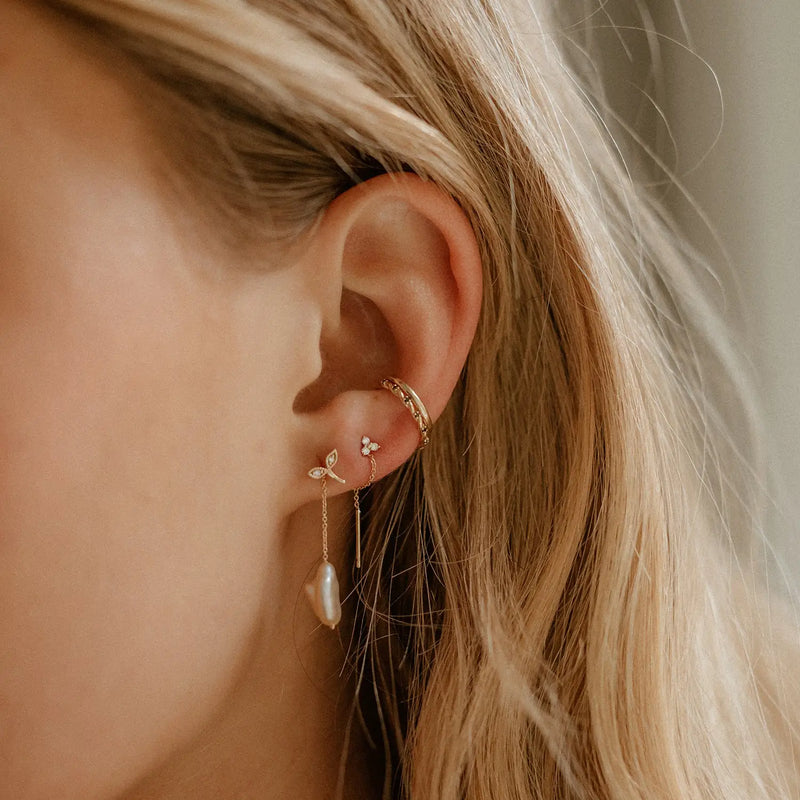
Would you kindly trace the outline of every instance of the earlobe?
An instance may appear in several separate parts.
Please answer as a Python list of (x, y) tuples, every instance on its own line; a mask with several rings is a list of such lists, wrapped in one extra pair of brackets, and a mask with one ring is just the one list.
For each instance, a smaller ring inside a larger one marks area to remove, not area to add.
[[(316, 228), (304, 258), (323, 319), (320, 347), (323, 367), (319, 378), (299, 395), (295, 404), (298, 423), (315, 458), (338, 446), (341, 470), (351, 485), (363, 482), (364, 463), (359, 463), (358, 443), (365, 434), (382, 443), (378, 479), (404, 462), (419, 446), (422, 429), (398, 383), (412, 388), (434, 422), (449, 400), (467, 357), (477, 324), (481, 299), (482, 273), (478, 244), (465, 213), (446, 192), (412, 174), (384, 175), (350, 189), (332, 203)], [(381, 384), (388, 377), (396, 382), (391, 386)]]

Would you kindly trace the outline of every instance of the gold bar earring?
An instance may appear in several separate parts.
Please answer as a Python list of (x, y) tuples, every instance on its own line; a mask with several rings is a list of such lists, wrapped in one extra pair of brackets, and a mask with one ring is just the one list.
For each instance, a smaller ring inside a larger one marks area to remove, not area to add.
[(370, 486), (374, 481), (376, 474), (376, 461), (373, 453), (381, 448), (378, 443), (371, 441), (369, 437), (365, 435), (361, 440), (361, 455), (370, 459), (370, 474), (368, 480), (364, 485), (357, 487), (354, 491), (355, 525), (356, 525), (356, 568), (361, 568), (361, 512), (359, 496), (359, 492), (364, 490)]

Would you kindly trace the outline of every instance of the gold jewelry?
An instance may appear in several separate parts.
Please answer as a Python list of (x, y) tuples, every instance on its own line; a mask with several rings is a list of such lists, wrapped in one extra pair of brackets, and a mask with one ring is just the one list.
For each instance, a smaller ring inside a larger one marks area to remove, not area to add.
[(361, 512), (359, 498), (359, 492), (369, 487), (374, 481), (376, 473), (376, 461), (373, 453), (381, 448), (377, 442), (372, 442), (368, 436), (363, 436), (361, 440), (361, 455), (370, 459), (370, 474), (366, 483), (354, 490), (354, 500), (356, 531), (356, 568), (361, 568)]
[(430, 441), (429, 432), (431, 428), (431, 421), (425, 405), (413, 389), (401, 380), (392, 377), (388, 377), (381, 381), (381, 386), (389, 391), (401, 400), (412, 415), (419, 428), (420, 442), (417, 449), (421, 449), (427, 446)]
[(341, 609), (338, 580), (335, 569), (328, 559), (327, 477), (344, 484), (345, 480), (336, 474), (333, 469), (338, 460), (338, 453), (335, 448), (326, 457), (325, 466), (312, 468), (308, 473), (309, 477), (321, 480), (322, 500), (322, 562), (317, 569), (314, 579), (304, 587), (313, 610), (322, 623), (333, 629), (341, 618)]

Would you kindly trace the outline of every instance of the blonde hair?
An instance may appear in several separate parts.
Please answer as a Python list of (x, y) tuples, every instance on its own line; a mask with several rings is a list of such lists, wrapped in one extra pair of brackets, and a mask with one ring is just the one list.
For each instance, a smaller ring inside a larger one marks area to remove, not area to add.
[(706, 393), (709, 368), (730, 399), (740, 393), (739, 371), (715, 310), (704, 299), (701, 264), (682, 251), (661, 212), (628, 177), (559, 48), (544, 12), (520, 11), (522, 4), (460, 0), (48, 0), (133, 61), (161, 93), (149, 110), (174, 128), (168, 139), (175, 162), (236, 240), (254, 241), (268, 228), (290, 241), (308, 227), (335, 196), (357, 182), (382, 172), (411, 171), (449, 191), (465, 210), (479, 239), (485, 272), (485, 298), (479, 328), (463, 376), (427, 450), (372, 491), (364, 575), (359, 579), (355, 651), (363, 718), (385, 756), (384, 796), (444, 800), (490, 798), (765, 798), (800, 796), (796, 691), (783, 672), (800, 653), (795, 629), (778, 621), (732, 544), (735, 521), (758, 532), (758, 522), (730, 456), (733, 440)]

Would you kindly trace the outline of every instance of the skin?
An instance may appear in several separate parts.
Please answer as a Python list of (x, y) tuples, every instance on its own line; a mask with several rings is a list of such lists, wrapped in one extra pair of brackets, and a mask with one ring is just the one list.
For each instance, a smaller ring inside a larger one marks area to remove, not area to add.
[[(416, 428), (395, 399), (375, 387), (385, 369), (406, 377), (426, 399), (435, 418), (445, 405), (472, 342), (480, 301), (480, 266), (473, 235), (458, 207), (432, 187), (410, 178), (397, 184), (378, 179), (341, 196), (309, 236), (300, 255), (265, 252), (261, 271), (248, 270), (178, 215), (173, 198), (159, 183), (153, 132), (115, 71), (81, 48), (68, 28), (26, 3), (6, 0), (0, 11), (0, 477), (0, 799), (67, 800), (333, 796), (352, 687), (339, 673), (345, 649), (338, 635), (321, 629), (306, 606), (301, 587), (319, 559), (319, 484), (305, 476), (336, 445), (347, 487), (331, 486), (331, 560), (341, 565), (348, 535), (349, 488), (363, 481), (369, 468), (357, 451), (362, 433), (382, 443), (378, 478), (408, 459), (416, 446)], [(368, 797), (372, 786), (357, 731), (344, 794)], [(323, 378), (347, 360), (348, 385), (332, 387)], [(353, 365), (354, 341), (372, 353), (367, 366)], [(342, 304), (343, 290), (372, 302)]]

